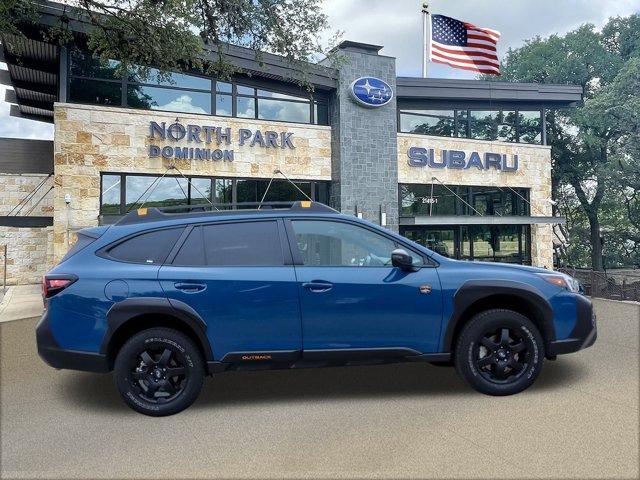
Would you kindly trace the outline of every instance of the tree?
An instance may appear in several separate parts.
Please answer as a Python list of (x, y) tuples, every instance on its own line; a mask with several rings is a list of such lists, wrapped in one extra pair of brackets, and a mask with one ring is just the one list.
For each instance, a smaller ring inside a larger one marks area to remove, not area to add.
[[(114, 58), (120, 60), (122, 70), (135, 65), (152, 66), (160, 70), (159, 75), (166, 79), (170, 71), (179, 71), (186, 68), (198, 70), (210, 75), (227, 78), (238, 70), (226, 58), (225, 53), (229, 44), (247, 47), (254, 50), (259, 62), (261, 50), (284, 56), (294, 69), (296, 81), (310, 87), (306, 81), (307, 62), (322, 51), (318, 34), (327, 28), (327, 17), (322, 13), (319, 0), (77, 0), (77, 7), (67, 7), (58, 24), (43, 33), (50, 39), (63, 43), (69, 40), (68, 20), (79, 16), (90, 23), (92, 27), (88, 36), (88, 48), (105, 62)], [(0, 0), (0, 31), (20, 36), (23, 25), (38, 21), (38, 3), (27, 0)], [(148, 69), (140, 72), (144, 76), (149, 74)]]
[[(573, 194), (579, 206), (579, 215), (572, 211), (573, 220), (579, 223), (582, 216), (588, 223), (588, 230), (591, 266), (599, 271), (604, 268), (601, 234), (613, 239), (613, 257), (619, 260), (625, 258), (621, 251), (638, 254), (640, 218), (640, 203), (638, 151), (640, 97), (640, 16), (634, 15), (624, 18), (611, 18), (601, 31), (588, 23), (563, 36), (553, 35), (547, 38), (537, 37), (526, 42), (521, 48), (509, 50), (502, 63), (502, 80), (519, 82), (562, 83), (582, 85), (585, 96), (584, 106), (568, 110), (552, 110), (547, 113), (548, 136), (552, 149), (553, 173), (552, 177), (554, 198), (558, 199), (560, 194)], [(581, 224), (569, 225), (572, 239), (578, 237), (576, 248), (580, 248)], [(560, 205), (572, 205), (572, 201), (560, 201)], [(626, 262), (639, 262), (637, 255), (634, 261), (627, 257)], [(603, 224), (603, 218), (612, 223)], [(569, 254), (576, 259), (581, 255)]]

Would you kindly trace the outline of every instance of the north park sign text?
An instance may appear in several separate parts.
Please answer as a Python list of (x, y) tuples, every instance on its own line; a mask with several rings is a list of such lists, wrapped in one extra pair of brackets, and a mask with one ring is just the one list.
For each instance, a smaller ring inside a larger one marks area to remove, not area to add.
[(467, 154), (467, 152), (455, 150), (441, 150), (439, 155), (435, 155), (435, 149), (431, 148), (415, 147), (410, 147), (408, 151), (408, 164), (413, 167), (427, 167), (439, 169), (445, 168), (454, 169), (472, 169), (485, 170), (494, 169), (506, 172), (513, 172), (518, 170), (518, 156), (488, 152), (481, 153), (474, 151)]
[[(234, 131), (229, 127), (204, 126), (190, 124), (184, 125), (179, 122), (172, 123), (151, 121), (149, 135), (150, 143), (148, 153), (151, 158), (156, 157), (195, 160), (216, 161), (234, 161), (234, 149), (225, 148), (232, 145), (266, 148), (264, 149), (294, 149), (293, 132), (283, 132), (254, 130), (243, 128)], [(192, 145), (188, 146), (159, 145), (160, 142), (178, 142), (185, 141)], [(219, 148), (208, 148), (204, 146), (214, 144)]]

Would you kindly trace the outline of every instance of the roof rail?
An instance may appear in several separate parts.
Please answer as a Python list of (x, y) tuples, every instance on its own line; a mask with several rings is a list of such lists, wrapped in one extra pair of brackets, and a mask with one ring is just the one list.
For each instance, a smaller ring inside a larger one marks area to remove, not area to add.
[(242, 202), (210, 204), (188, 205), (182, 205), (163, 207), (146, 207), (133, 210), (128, 213), (117, 222), (116, 225), (121, 225), (152, 221), (167, 220), (174, 216), (181, 215), (185, 216), (206, 215), (208, 216), (234, 212), (239, 213), (243, 213), (270, 212), (275, 209), (293, 212), (297, 211), (302, 212), (314, 212), (339, 213), (338, 211), (328, 206), (318, 202), (308, 201), (301, 201), (277, 202)]

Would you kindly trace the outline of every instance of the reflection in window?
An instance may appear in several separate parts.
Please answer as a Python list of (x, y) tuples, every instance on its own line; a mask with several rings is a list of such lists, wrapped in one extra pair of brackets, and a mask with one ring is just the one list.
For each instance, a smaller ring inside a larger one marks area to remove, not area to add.
[(255, 118), (255, 99), (253, 98), (239, 97), (236, 99), (237, 117), (246, 118)]
[(215, 115), (220, 116), (232, 116), (232, 96), (230, 95), (216, 93), (216, 98)]
[(405, 230), (404, 235), (411, 240), (424, 246), (441, 255), (448, 257), (455, 257), (455, 234), (453, 229), (441, 229), (422, 228), (418, 229), (411, 229)]
[(439, 136), (454, 136), (454, 129), (455, 125), (454, 118), (454, 111), (426, 110), (420, 110), (418, 111), (412, 111), (404, 112), (401, 116), (401, 131), (405, 132)]
[(283, 121), (303, 123), (310, 123), (310, 107), (308, 102), (304, 103), (297, 102), (258, 98), (258, 118), (268, 120)]
[(328, 105), (316, 102), (314, 102), (314, 123), (320, 125), (329, 125), (328, 112)]
[(190, 204), (195, 205), (203, 205), (208, 204), (211, 200), (211, 188), (212, 180), (209, 178), (191, 178), (191, 193)]
[(518, 114), (519, 141), (525, 143), (540, 144), (542, 139), (541, 130), (541, 116), (540, 111), (520, 111)]
[(489, 110), (450, 110), (400, 110), (400, 131), (405, 132), (448, 137), (452, 136), (488, 140), (497, 140), (509, 142), (518, 142), (540, 144), (542, 139), (541, 130), (541, 111)]
[(202, 90), (211, 90), (211, 80), (207, 78), (197, 76), (178, 73), (171, 73), (160, 75), (159, 69), (136, 67), (132, 68), (129, 74), (129, 80), (134, 82), (170, 86), (181, 88), (197, 89)]
[(523, 216), (529, 214), (528, 199), (529, 191), (525, 188), (491, 187), (479, 186), (446, 186), (438, 184), (433, 184), (433, 194), (431, 184), (399, 184), (400, 200), (400, 216), (474, 215)]
[(88, 77), (100, 79), (117, 79), (121, 77), (115, 72), (120, 65), (120, 61), (110, 60), (103, 62), (97, 57), (93, 57), (90, 53), (76, 49), (72, 49), (70, 57), (70, 67), (71, 75)]
[(232, 179), (215, 179), (214, 203), (223, 203), (225, 204), (232, 203)]
[(130, 175), (126, 177), (126, 211), (142, 207), (143, 203), (145, 207), (162, 207), (188, 204), (188, 187), (186, 179), (175, 177), (165, 177), (159, 180), (159, 177), (141, 176)]
[(157, 87), (146, 87), (135, 85), (129, 85), (127, 93), (127, 102), (129, 106), (136, 108), (144, 108), (154, 110), (160, 110), (189, 113), (207, 114), (211, 114), (211, 98), (210, 93), (197, 92), (177, 90)]
[(76, 78), (72, 78), (70, 82), (70, 90), (69, 95), (73, 100), (81, 103), (90, 104), (109, 105), (107, 106), (121, 105), (122, 99), (122, 90), (120, 82), (111, 82), (95, 80), (91, 80)]
[(282, 180), (273, 181), (269, 187), (269, 180), (262, 180), (258, 182), (258, 192), (257, 190), (258, 201), (261, 201), (263, 196), (266, 192), (265, 202), (274, 202), (300, 200), (307, 200), (307, 196), (311, 197), (311, 182), (295, 182), (295, 185), (308, 196), (304, 195), (288, 181)]
[(74, 102), (177, 112), (247, 118), (303, 123), (328, 124), (328, 106), (323, 99), (318, 100), (304, 94), (294, 95), (216, 80), (202, 76), (183, 73), (161, 73), (156, 68), (135, 66), (122, 78), (116, 71), (121, 65), (116, 61), (103, 62), (86, 52), (76, 49), (70, 53), (69, 100)]
[(120, 180), (120, 175), (103, 175), (102, 180), (101, 212), (104, 214), (119, 214), (120, 212), (121, 195)]

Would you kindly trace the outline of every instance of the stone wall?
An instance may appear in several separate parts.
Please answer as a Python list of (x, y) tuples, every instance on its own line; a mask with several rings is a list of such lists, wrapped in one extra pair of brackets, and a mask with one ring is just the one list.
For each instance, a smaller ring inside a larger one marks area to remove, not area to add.
[[(8, 285), (39, 283), (43, 274), (52, 266), (53, 257), (52, 240), (53, 228), (21, 228), (0, 226), (0, 282), (4, 273), (4, 251), (3, 246), (7, 244), (7, 281)], [(53, 183), (53, 178), (46, 175), (30, 174), (0, 174), (0, 215), (6, 215), (13, 214), (35, 216), (53, 216), (53, 192), (49, 191)], [(32, 197), (26, 202), (19, 212), (17, 205), (39, 186), (44, 180), (44, 183)]]
[[(69, 104), (55, 104), (54, 169), (56, 186), (54, 201), (54, 254), (56, 261), (64, 255), (73, 236), (72, 231), (97, 224), (99, 212), (100, 176), (101, 171), (163, 174), (172, 162), (186, 175), (212, 175), (226, 177), (272, 178), (275, 169), (281, 169), (289, 178), (331, 180), (331, 128), (326, 126), (306, 125), (235, 118), (227, 118), (179, 113), (153, 112), (129, 109)], [(161, 157), (149, 158), (149, 145), (158, 143), (175, 147), (193, 147), (218, 148), (216, 142), (195, 145), (184, 140), (174, 142), (150, 140), (150, 121), (165, 122), (167, 126), (175, 122), (177, 116), (182, 124), (205, 125), (232, 129), (232, 144), (219, 146), (234, 150), (234, 161), (214, 160), (168, 160)], [(284, 132), (291, 132), (294, 149), (243, 145), (238, 144), (238, 129)], [(71, 194), (71, 204), (67, 206), (64, 199), (66, 194)]]
[[(433, 176), (446, 185), (466, 185), (512, 187), (530, 188), (531, 216), (552, 216), (551, 193), (551, 146), (546, 146), (489, 141), (435, 137), (403, 133), (398, 135), (398, 183), (431, 184)], [(480, 170), (475, 167), (464, 169), (414, 167), (409, 165), (408, 151), (410, 147), (434, 148), (436, 159), (440, 158), (442, 150), (458, 150), (466, 152), (468, 158), (471, 151), (488, 152), (511, 155), (518, 154), (519, 169), (513, 172), (501, 171), (496, 169)], [(553, 268), (553, 234), (551, 225), (540, 224), (531, 227), (532, 239), (531, 252), (533, 266)]]
[(367, 108), (357, 104), (351, 97), (349, 89), (352, 82), (362, 76), (372, 76), (385, 81), (395, 91), (396, 83), (395, 58), (347, 49), (341, 49), (336, 53), (343, 57), (339, 74), (338, 89), (330, 109), (331, 123), (333, 130), (332, 149), (333, 157), (332, 170), (333, 178), (331, 194), (333, 206), (346, 214), (355, 214), (355, 206), (365, 219), (380, 225), (381, 208), (385, 209), (387, 216), (387, 227), (397, 231), (398, 223), (397, 167), (393, 161), (396, 151), (397, 114), (395, 97), (386, 105), (376, 108)]

